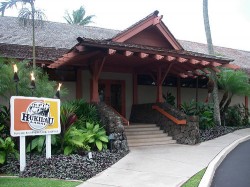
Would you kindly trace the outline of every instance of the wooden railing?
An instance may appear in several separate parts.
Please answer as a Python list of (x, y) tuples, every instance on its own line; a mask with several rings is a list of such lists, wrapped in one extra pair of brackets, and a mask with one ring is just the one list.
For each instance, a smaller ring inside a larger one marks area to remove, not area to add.
[(117, 111), (112, 107), (113, 106), (107, 105), (120, 117), (121, 117), (122, 120), (124, 124), (127, 124), (125, 125), (129, 126), (129, 121)]
[(156, 105), (154, 105), (153, 104), (152, 109), (156, 110), (172, 121), (176, 124), (179, 125), (185, 125), (187, 123), (185, 119), (181, 120), (178, 119), (173, 116), (172, 115), (168, 113), (164, 110), (158, 106)]

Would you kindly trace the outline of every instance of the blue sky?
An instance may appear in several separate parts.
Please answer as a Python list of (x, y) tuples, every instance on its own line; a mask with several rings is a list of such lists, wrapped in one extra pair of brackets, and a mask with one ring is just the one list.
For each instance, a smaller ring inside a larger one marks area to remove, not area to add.
[[(151, 13), (155, 10), (159, 10), (159, 14), (163, 16), (163, 20), (164, 22), (176, 38), (179, 39), (206, 43), (205, 34), (203, 23), (202, 4), (202, 0), (121, 0), (52, 0), (36, 0), (37, 7), (42, 9), (46, 13), (48, 20), (59, 22), (65, 22), (63, 18), (66, 9), (67, 10), (72, 11), (78, 8), (83, 4), (88, 14), (92, 14), (96, 15), (93, 26), (122, 30), (128, 27)], [(216, 45), (250, 51), (250, 0), (209, 0), (209, 12), (213, 43)], [(6, 15), (14, 16), (17, 15), (14, 9), (6, 12)]]

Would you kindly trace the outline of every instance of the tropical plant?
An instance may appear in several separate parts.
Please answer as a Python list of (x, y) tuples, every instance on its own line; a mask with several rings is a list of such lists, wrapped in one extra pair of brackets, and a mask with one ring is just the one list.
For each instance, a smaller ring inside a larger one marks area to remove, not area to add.
[[(208, 0), (203, 0), (203, 14), (204, 24), (206, 36), (208, 49), (208, 53), (211, 55), (214, 55), (214, 52), (212, 40), (210, 26), (208, 12)], [(213, 80), (214, 84), (214, 88), (212, 93), (213, 97), (214, 107), (214, 121), (216, 125), (221, 125), (221, 121), (219, 104), (218, 89), (216, 73), (215, 71), (211, 69), (211, 73), (210, 78)]]
[(171, 105), (174, 106), (175, 104), (175, 96), (173, 96), (171, 92), (167, 92), (167, 95), (164, 95), (163, 93), (163, 98), (166, 100), (164, 101)]
[[(45, 20), (45, 15), (42, 11), (35, 8), (35, 3), (34, 5), (35, 0), (8, 0), (4, 2), (1, 2), (0, 9), (1, 13), (2, 11), (2, 16), (4, 16), (4, 13), (6, 9), (14, 7), (15, 6), (16, 8), (18, 3), (19, 4), (23, 5), (22, 8), (19, 13), (20, 22), (26, 27), (26, 26), (31, 25), (32, 27), (32, 43), (33, 49), (32, 47), (33, 64), (33, 68), (37, 67), (36, 66), (36, 62), (35, 43), (35, 28), (38, 26), (42, 25), (44, 18)], [(24, 6), (28, 4), (30, 7), (28, 8)]]
[(77, 124), (78, 127), (81, 128), (80, 126), (85, 126), (86, 122), (96, 123), (100, 122), (99, 121), (98, 115), (96, 107), (92, 104), (90, 104), (86, 102), (82, 99), (77, 100), (69, 101), (71, 104), (77, 107), (75, 111), (75, 113), (79, 119), (81, 119)]
[(70, 128), (77, 120), (77, 115), (76, 117), (75, 111), (77, 110), (77, 106), (74, 105), (69, 102), (66, 102), (61, 105), (60, 114), (61, 131), (60, 138), (61, 152), (63, 152), (65, 147), (64, 142), (65, 138), (64, 137), (66, 133)]
[[(13, 79), (14, 74), (13, 69), (14, 60), (6, 60), (4, 61), (1, 57), (0, 60), (0, 72), (1, 76), (0, 83), (0, 96), (6, 99), (6, 101), (9, 101), (10, 97), (17, 94), (16, 87), (17, 85), (18, 89), (18, 95), (26, 96), (30, 96), (33, 95), (39, 97), (48, 97), (52, 98), (54, 96), (55, 92), (57, 86), (55, 81), (50, 81), (47, 74), (44, 72), (42, 68), (38, 67), (34, 70), (29, 64), (27, 61), (23, 61), (16, 63), (16, 64), (18, 68), (18, 72), (19, 82), (15, 83)], [(36, 89), (32, 90), (30, 88), (30, 72), (34, 71), (32, 72), (34, 72), (36, 80), (35, 79)], [(61, 90), (61, 95), (65, 95), (66, 91), (65, 88)]]
[(0, 126), (3, 126), (2, 133), (1, 131), (0, 137), (4, 138), (10, 135), (10, 111), (8, 107), (3, 105), (0, 105)]
[(227, 110), (231, 102), (233, 96), (236, 95), (241, 95), (245, 96), (245, 95), (249, 96), (250, 94), (250, 89), (249, 78), (248, 74), (242, 71), (236, 71), (228, 69), (222, 69), (220, 73), (218, 75), (218, 81), (219, 85), (224, 91), (224, 93), (220, 103), (220, 108), (221, 116), (224, 117), (224, 114)]
[[(17, 159), (18, 157), (18, 152), (15, 148), (15, 144), (11, 137), (8, 137), (4, 138), (0, 137), (0, 164), (4, 164), (6, 162), (8, 155), (9, 154), (13, 154)], [(0, 127), (0, 133), (3, 129), (4, 127), (2, 124)]]
[(92, 23), (92, 18), (93, 20), (94, 15), (90, 15), (85, 17), (86, 12), (83, 6), (82, 5), (79, 9), (75, 10), (74, 9), (71, 15), (67, 10), (65, 13), (64, 19), (68, 22), (67, 23), (71, 24), (82, 25), (86, 25), (90, 23)]
[(65, 144), (64, 150), (64, 154), (67, 155), (72, 154), (70, 153), (75, 152), (80, 149), (83, 150), (89, 151), (90, 149), (89, 143), (88, 143), (90, 136), (82, 130), (76, 129), (77, 128), (72, 126), (70, 129), (68, 129), (64, 136), (64, 146)]
[(85, 129), (84, 127), (82, 132), (87, 133), (88, 137), (89, 137), (88, 142), (91, 146), (93, 148), (98, 147), (96, 148), (100, 151), (103, 149), (107, 149), (108, 137), (106, 134), (106, 132), (102, 126), (101, 128), (99, 124), (90, 123), (88, 122), (87, 121)]
[(196, 102), (193, 100), (189, 101), (191, 102), (185, 102), (182, 104), (181, 105), (181, 111), (190, 116), (194, 115), (198, 115), (197, 114)]
[[(42, 153), (44, 151), (45, 147), (46, 136), (39, 136), (35, 137), (27, 146), (26, 151), (28, 153), (34, 151), (40, 153)], [(56, 135), (51, 135), (51, 145), (53, 146), (57, 146), (58, 142), (57, 137)]]
[(249, 113), (248, 109), (245, 108), (243, 104), (242, 105), (238, 104), (239, 105), (229, 106), (225, 112), (224, 121), (225, 119), (225, 125), (228, 126), (245, 126), (249, 125)]

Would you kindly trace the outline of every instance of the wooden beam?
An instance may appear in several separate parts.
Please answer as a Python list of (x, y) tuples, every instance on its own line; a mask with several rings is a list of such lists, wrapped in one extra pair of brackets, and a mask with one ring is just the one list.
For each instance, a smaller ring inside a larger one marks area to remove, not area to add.
[(189, 76), (183, 73), (179, 73), (179, 75), (181, 78), (185, 78), (189, 77)]
[(202, 73), (197, 70), (199, 69), (197, 69), (193, 71), (196, 75), (200, 76), (203, 75)]
[(145, 53), (140, 53), (137, 55), (141, 58), (145, 58), (149, 56), (149, 54)]
[(114, 55), (116, 52), (116, 50), (112, 49), (108, 49), (108, 54), (110, 55)]
[(221, 66), (222, 64), (221, 63), (213, 62), (210, 64), (215, 67)]
[(97, 75), (98, 80), (99, 79), (101, 72), (103, 68), (104, 63), (106, 59), (106, 57), (104, 57), (99, 67), (98, 66), (98, 71), (96, 77)]
[(195, 65), (200, 63), (200, 61), (195, 59), (190, 59), (189, 63), (190, 61), (190, 63)]
[(188, 61), (188, 59), (180, 57), (178, 57), (177, 60), (178, 62), (183, 63)]
[(236, 70), (236, 69), (240, 69), (240, 66), (233, 64), (223, 64), (222, 67), (224, 67)]
[(170, 56), (166, 56), (166, 60), (170, 62), (176, 60), (176, 57)]
[(206, 66), (210, 64), (210, 62), (203, 60), (202, 60), (200, 64), (204, 66)]
[(124, 51), (124, 55), (128, 57), (133, 55), (134, 53), (135, 52), (128, 51)]
[(75, 47), (79, 52), (82, 52), (86, 50), (86, 47), (81, 45), (79, 45)]
[(154, 58), (157, 60), (160, 60), (164, 58), (164, 56), (157, 54), (155, 56), (154, 54)]
[(171, 63), (168, 67), (168, 68), (164, 75), (163, 76), (162, 78), (161, 76), (161, 80), (160, 84), (162, 85), (170, 70), (174, 63)]
[(162, 92), (162, 86), (161, 82), (162, 78), (162, 71), (160, 65), (157, 70), (157, 96), (156, 101), (157, 103), (161, 103), (165, 102), (163, 101)]
[(71, 58), (75, 56), (76, 56), (74, 52), (72, 52), (62, 55), (62, 57), (67, 58)]

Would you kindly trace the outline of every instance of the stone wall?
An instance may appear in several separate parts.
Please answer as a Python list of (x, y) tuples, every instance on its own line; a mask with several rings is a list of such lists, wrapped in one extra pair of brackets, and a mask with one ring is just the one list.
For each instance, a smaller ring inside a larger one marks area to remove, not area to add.
[(101, 121), (101, 122), (104, 126), (105, 129), (107, 133), (110, 138), (112, 137), (112, 139), (110, 142), (110, 147), (112, 150), (112, 151), (116, 152), (120, 150), (127, 151), (129, 150), (127, 143), (127, 140), (126, 135), (124, 131), (124, 127), (122, 121), (122, 119), (108, 106), (104, 103), (100, 103), (95, 104), (95, 105), (97, 108)]
[[(158, 125), (163, 130), (171, 136), (174, 137), (172, 138), (178, 142), (176, 143), (184, 144), (188, 144), (192, 145), (200, 142), (199, 124), (199, 120), (198, 117), (194, 116), (190, 117), (186, 115), (176, 108), (166, 103), (160, 103), (156, 104), (155, 103), (151, 104), (147, 104), (133, 105), (131, 112), (130, 122), (139, 123), (154, 123)], [(184, 119), (188, 120), (186, 125), (178, 125), (173, 122), (157, 111), (152, 109), (152, 105), (157, 105), (176, 118), (180, 120)]]

